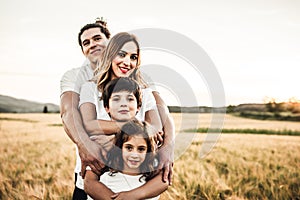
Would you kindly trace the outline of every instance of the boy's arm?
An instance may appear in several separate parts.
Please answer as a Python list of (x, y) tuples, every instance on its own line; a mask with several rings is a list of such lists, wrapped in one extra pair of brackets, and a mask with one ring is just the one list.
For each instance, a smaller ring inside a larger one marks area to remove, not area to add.
[(60, 110), (62, 122), (64, 127), (65, 131), (71, 140), (77, 145), (82, 163), (82, 175), (84, 178), (86, 166), (90, 166), (96, 173), (100, 173), (100, 169), (102, 168), (102, 162), (99, 158), (98, 154), (99, 156), (101, 149), (98, 144), (90, 140), (88, 135), (83, 127), (81, 118), (80, 114), (78, 110), (79, 96), (76, 92), (68, 91), (62, 94), (61, 97)]
[(104, 134), (109, 135), (114, 134), (120, 131), (122, 124), (123, 123), (113, 121), (103, 120), (97, 119), (96, 115), (96, 108), (94, 104), (87, 102), (83, 103), (80, 107), (80, 111), (82, 118), (83, 123), (86, 130), (89, 134), (89, 135), (93, 135)]
[(163, 100), (160, 96), (158, 92), (153, 91), (153, 94), (156, 101), (158, 110), (162, 124), (164, 133), (163, 145), (159, 148), (159, 152), (160, 162), (159, 169), (163, 169), (163, 180), (167, 182), (167, 180), (171, 186), (172, 182), (172, 178), (173, 168), (174, 156), (175, 134), (175, 129), (174, 122), (169, 112), (169, 110), (167, 106)]
[(167, 190), (169, 184), (167, 183), (169, 182), (163, 182), (161, 178), (162, 177), (162, 173), (157, 174), (155, 177), (148, 181), (143, 185), (130, 191), (122, 192), (112, 195), (111, 197), (116, 200), (127, 199), (135, 200), (139, 200), (156, 197), (166, 190)]
[(111, 196), (115, 194), (108, 188), (103, 183), (99, 182), (99, 178), (96, 174), (89, 170), (87, 170), (85, 179), (84, 180), (84, 188), (85, 192), (95, 200), (111, 200)]

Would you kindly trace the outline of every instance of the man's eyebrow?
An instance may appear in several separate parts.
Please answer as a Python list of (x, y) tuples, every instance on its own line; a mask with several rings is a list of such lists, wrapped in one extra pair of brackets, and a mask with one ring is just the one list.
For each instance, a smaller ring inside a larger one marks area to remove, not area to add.
[[(97, 37), (101, 37), (101, 35), (99, 34), (97, 35), (95, 35), (91, 38), (92, 40), (93, 39)], [(88, 39), (86, 39), (81, 42), (83, 43), (90, 40), (91, 39)]]

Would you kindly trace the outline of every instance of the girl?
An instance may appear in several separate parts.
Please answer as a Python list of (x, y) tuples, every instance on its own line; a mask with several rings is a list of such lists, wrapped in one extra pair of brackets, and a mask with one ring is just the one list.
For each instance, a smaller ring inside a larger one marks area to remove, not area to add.
[[(100, 178), (100, 182), (104, 184), (114, 192), (117, 193), (123, 191), (128, 191), (136, 188), (142, 185), (156, 175), (153, 165), (155, 157), (155, 142), (153, 137), (150, 137), (152, 130), (146, 122), (140, 122), (136, 120), (128, 122), (122, 126), (122, 131), (116, 135), (115, 144), (112, 148), (107, 155), (108, 161), (109, 171), (105, 172)], [(161, 192), (167, 188), (160, 188)], [(159, 196), (152, 198), (153, 199), (159, 199)]]

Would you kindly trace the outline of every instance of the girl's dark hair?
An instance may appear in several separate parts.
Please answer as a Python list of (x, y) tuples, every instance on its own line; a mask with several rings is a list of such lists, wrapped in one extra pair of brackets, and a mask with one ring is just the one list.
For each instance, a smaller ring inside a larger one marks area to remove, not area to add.
[(134, 80), (128, 77), (121, 77), (112, 80), (109, 82), (108, 83), (104, 89), (102, 95), (103, 104), (105, 108), (109, 108), (109, 100), (111, 97), (112, 93), (114, 93), (122, 91), (128, 91), (129, 93), (133, 93), (136, 98), (138, 107), (141, 107), (142, 103), (142, 97), (141, 90), (138, 83)]
[(145, 122), (141, 122), (137, 120), (132, 120), (123, 125), (121, 129), (121, 132), (116, 134), (115, 143), (112, 149), (108, 152), (107, 157), (107, 164), (110, 168), (111, 174), (122, 171), (124, 167), (123, 163), (122, 152), (122, 145), (126, 142), (132, 137), (137, 135), (141, 135), (145, 139), (147, 146), (147, 152), (146, 157), (144, 161), (140, 167), (140, 172), (144, 175), (140, 178), (145, 177), (146, 182), (152, 178), (157, 175), (157, 171), (154, 165), (156, 157), (156, 149), (155, 142), (153, 136), (153, 131), (149, 125)]

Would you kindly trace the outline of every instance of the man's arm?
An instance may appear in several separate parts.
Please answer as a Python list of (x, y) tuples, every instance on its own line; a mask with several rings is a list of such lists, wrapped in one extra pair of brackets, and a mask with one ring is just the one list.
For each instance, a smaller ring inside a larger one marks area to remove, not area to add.
[(167, 106), (163, 100), (160, 96), (158, 92), (153, 91), (153, 94), (155, 98), (157, 105), (158, 110), (162, 124), (164, 133), (163, 145), (159, 148), (159, 154), (160, 160), (159, 169), (163, 169), (163, 179), (166, 183), (168, 181), (171, 186), (172, 182), (172, 178), (173, 168), (174, 156), (175, 134), (175, 129), (174, 122), (169, 112), (169, 110)]
[(78, 110), (79, 96), (76, 92), (67, 91), (69, 92), (64, 92), (61, 96), (61, 102), (60, 109), (62, 122), (64, 127), (65, 131), (71, 140), (77, 145), (82, 163), (82, 167), (81, 174), (84, 178), (86, 166), (90, 166), (95, 173), (100, 174), (100, 170), (103, 165), (99, 155), (101, 151), (101, 147), (96, 143), (90, 140), (88, 135), (84, 129), (82, 124), (82, 120), (80, 114)]
[(105, 134), (108, 135), (114, 134), (120, 131), (123, 123), (118, 122), (114, 121), (110, 121), (97, 119), (97, 117), (96, 108), (94, 104), (87, 102), (80, 105), (80, 111), (82, 118), (83, 123), (85, 128), (89, 135)]

